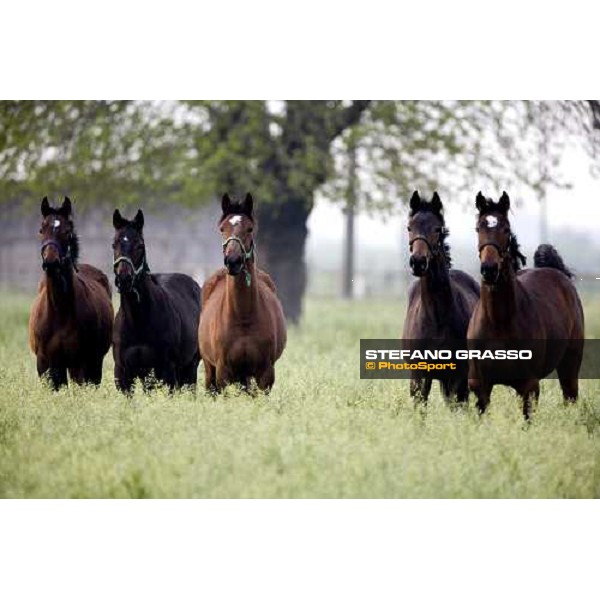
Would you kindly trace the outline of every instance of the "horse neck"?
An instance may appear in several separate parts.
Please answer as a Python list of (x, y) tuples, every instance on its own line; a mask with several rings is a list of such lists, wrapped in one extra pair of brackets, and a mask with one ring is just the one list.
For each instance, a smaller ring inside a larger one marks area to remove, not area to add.
[(71, 265), (62, 270), (54, 276), (46, 273), (46, 288), (50, 307), (54, 310), (60, 313), (71, 311), (75, 305), (75, 296), (74, 271)]
[(443, 256), (439, 256), (432, 260), (430, 264), (431, 265), (426, 274), (420, 281), (420, 288), (421, 300), (426, 312), (430, 314), (437, 320), (443, 320), (444, 316), (448, 314), (449, 309), (454, 301), (450, 280), (448, 267)]
[(153, 284), (148, 273), (142, 273), (135, 284), (135, 288), (138, 292), (133, 291), (121, 294), (120, 299), (121, 306), (126, 319), (133, 321), (145, 321), (152, 305), (151, 297)]
[(516, 275), (510, 266), (505, 262), (498, 281), (494, 286), (490, 286), (484, 283), (481, 287), (481, 303), (484, 316), (496, 326), (501, 326), (504, 330), (510, 325), (516, 312), (517, 292), (517, 286)]
[(237, 319), (244, 320), (251, 318), (255, 312), (258, 299), (258, 293), (257, 272), (253, 261), (246, 263), (246, 268), (250, 275), (250, 285), (247, 285), (244, 271), (237, 276), (226, 276), (226, 292), (225, 296), (226, 310), (228, 313)]

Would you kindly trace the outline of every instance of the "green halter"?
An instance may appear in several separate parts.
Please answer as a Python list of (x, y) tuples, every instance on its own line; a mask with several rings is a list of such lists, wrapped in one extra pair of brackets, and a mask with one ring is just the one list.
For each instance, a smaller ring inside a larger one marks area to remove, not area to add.
[(248, 287), (251, 285), (251, 275), (246, 265), (247, 261), (251, 260), (255, 253), (255, 245), (253, 240), (249, 250), (247, 251), (242, 241), (239, 237), (232, 235), (225, 240), (222, 244), (223, 251), (226, 247), (232, 240), (238, 243), (242, 252), (243, 262), (244, 263), (242, 269), (245, 273), (245, 280)]
[(138, 266), (137, 270), (132, 260), (127, 256), (122, 255), (115, 259), (113, 263), (113, 269), (116, 273), (116, 268), (120, 262), (124, 262), (132, 268), (133, 274), (132, 289), (135, 294), (139, 303), (140, 299), (140, 295), (138, 291), (135, 286), (136, 281), (140, 275), (145, 271), (149, 271), (146, 260), (146, 255), (144, 251), (144, 255), (139, 267)]

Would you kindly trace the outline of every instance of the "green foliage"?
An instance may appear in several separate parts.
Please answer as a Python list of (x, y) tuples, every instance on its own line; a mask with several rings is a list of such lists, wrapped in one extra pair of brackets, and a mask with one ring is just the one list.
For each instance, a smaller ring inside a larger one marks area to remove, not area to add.
[[(232, 389), (215, 400), (202, 394), (181, 393), (171, 396), (161, 391), (145, 396), (138, 390), (130, 400), (117, 393), (112, 378), (112, 359), (105, 361), (104, 380), (99, 389), (72, 387), (53, 394), (38, 381), (34, 359), (27, 347), (26, 320), (31, 298), (2, 295), (0, 301), (0, 497), (558, 497), (599, 497), (600, 382), (582, 380), (580, 401), (574, 406), (564, 407), (556, 381), (544, 381), (539, 407), (530, 426), (525, 428), (515, 395), (502, 387), (494, 391), (490, 412), (481, 420), (472, 406), (455, 412), (443, 404), (436, 387), (427, 413), (413, 410), (406, 381), (361, 381), (358, 377), (358, 341), (360, 337), (384, 337), (401, 330), (404, 308), (397, 302), (308, 302), (303, 328), (291, 330), (288, 346), (277, 368), (277, 381), (270, 396), (247, 397)], [(589, 333), (600, 334), (600, 314), (596, 302), (585, 303)]]
[(195, 206), (227, 190), (238, 195), (250, 190), (262, 201), (282, 202), (294, 197), (311, 206), (318, 188), (331, 198), (344, 200), (348, 187), (348, 144), (357, 146), (359, 207), (371, 210), (389, 209), (416, 187), (437, 188), (448, 195), (467, 186), (499, 185), (518, 180), (539, 189), (559, 181), (557, 165), (565, 145), (574, 140), (583, 143), (590, 156), (598, 157), (599, 140), (592, 130), (592, 111), (586, 102), (388, 101), (193, 101), (169, 102), (89, 101), (0, 101), (0, 199), (38, 200), (43, 195), (72, 194), (80, 203), (176, 201)]
[(340, 138), (334, 146), (336, 170), (325, 188), (325, 195), (345, 202), (348, 174), (348, 148), (353, 143), (357, 149), (358, 205), (368, 211), (391, 211), (404, 203), (414, 189), (436, 190), (451, 200), (464, 190), (514, 188), (516, 181), (541, 193), (548, 186), (566, 186), (559, 168), (564, 149), (569, 144), (580, 144), (597, 167), (600, 156), (600, 131), (594, 131), (591, 106), (586, 102), (498, 101), (378, 101), (373, 103), (359, 125)]
[(131, 202), (143, 198), (150, 202), (176, 192), (181, 186), (177, 166), (183, 164), (181, 145), (173, 119), (160, 103), (115, 101), (5, 101), (0, 104), (0, 193), (3, 200), (38, 201), (41, 196), (71, 195), (82, 205), (98, 202)]

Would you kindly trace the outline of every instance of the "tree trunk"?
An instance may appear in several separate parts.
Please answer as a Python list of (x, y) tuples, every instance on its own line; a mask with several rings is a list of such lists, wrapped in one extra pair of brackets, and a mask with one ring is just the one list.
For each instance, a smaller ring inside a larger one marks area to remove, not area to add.
[(272, 277), (277, 287), (278, 295), (282, 303), (286, 319), (293, 324), (298, 324), (302, 313), (302, 302), (307, 282), (307, 275), (305, 259), (305, 245), (308, 232), (306, 223), (310, 213), (310, 203), (298, 198), (291, 198), (281, 202), (261, 203), (258, 208), (257, 246), (258, 265)]
[(342, 296), (346, 299), (352, 299), (354, 290), (354, 265), (355, 243), (355, 216), (356, 194), (356, 148), (354, 143), (350, 142), (348, 146), (349, 163), (348, 166), (348, 186), (346, 196), (345, 219), (345, 231), (342, 276)]

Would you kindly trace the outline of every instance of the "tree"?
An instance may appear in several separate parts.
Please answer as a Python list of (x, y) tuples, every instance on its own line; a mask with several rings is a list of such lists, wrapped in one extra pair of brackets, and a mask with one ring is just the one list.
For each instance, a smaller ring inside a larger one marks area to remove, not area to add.
[[(598, 157), (599, 140), (592, 130), (600, 124), (600, 104), (596, 101), (565, 102), (359, 101), (290, 101), (278, 103), (259, 101), (157, 102), (45, 101), (0, 103), (0, 198), (39, 199), (41, 195), (72, 193), (80, 202), (139, 203), (174, 201), (194, 205), (210, 201), (225, 191), (240, 195), (252, 190), (259, 202), (259, 260), (275, 279), (289, 320), (299, 321), (306, 282), (304, 248), (308, 232), (307, 221), (319, 189), (329, 197), (345, 202), (348, 186), (349, 143), (355, 147), (354, 209), (373, 211), (390, 210), (415, 187), (437, 188), (443, 178), (449, 198), (460, 187), (510, 184), (516, 177), (539, 190), (550, 184), (562, 184), (553, 168), (569, 138), (582, 140), (590, 156)], [(541, 169), (538, 148), (543, 137), (546, 148)]]

